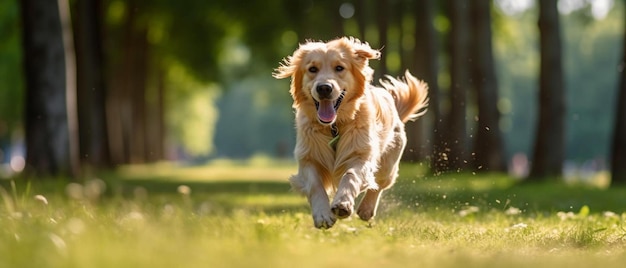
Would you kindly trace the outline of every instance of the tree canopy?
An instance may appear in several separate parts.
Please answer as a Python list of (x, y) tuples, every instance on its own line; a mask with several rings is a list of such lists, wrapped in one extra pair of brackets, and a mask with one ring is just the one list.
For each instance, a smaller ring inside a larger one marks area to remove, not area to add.
[[(328, 40), (341, 35), (355, 36), (381, 49), (386, 58), (373, 64), (379, 77), (384, 68), (391, 76), (397, 76), (407, 67), (415, 69), (419, 51), (425, 51), (421, 43), (435, 39), (434, 63), (437, 94), (436, 106), (443, 116), (437, 120), (448, 120), (453, 75), (448, 64), (451, 27), (455, 23), (447, 11), (455, 1), (432, 1), (432, 36), (415, 36), (422, 29), (416, 26), (422, 13), (415, 1), (401, 0), (380, 1), (360, 0), (329, 3), (303, 0), (249, 1), (244, 4), (226, 0), (200, 1), (95, 0), (100, 20), (98, 41), (102, 46), (104, 87), (108, 143), (114, 163), (140, 162), (174, 158), (203, 159), (211, 157), (249, 157), (256, 154), (289, 157), (294, 141), (291, 102), (288, 92), (288, 81), (274, 81), (270, 72), (304, 40)], [(565, 161), (580, 163), (596, 159), (602, 166), (609, 155), (618, 75), (618, 62), (623, 34), (623, 2), (605, 0), (587, 1), (559, 0), (558, 8), (562, 32), (564, 79), (567, 88), (565, 122)], [(491, 126), (503, 133), (505, 162), (510, 162), (514, 155), (531, 155), (538, 113), (539, 37), (537, 22), (539, 11), (535, 1), (495, 0), (490, 8), (497, 97), (495, 105), (500, 115), (498, 126)], [(0, 4), (0, 162), (8, 163), (20, 150), (13, 149), (23, 136), (24, 82), (19, 1), (9, 0)], [(466, 91), (465, 116), (465, 153), (471, 156), (478, 126), (478, 109), (473, 91)], [(70, 1), (72, 19), (76, 25), (80, 15), (79, 1)], [(430, 148), (433, 142), (432, 134), (426, 134), (420, 144)], [(435, 123), (425, 122), (421, 133), (428, 133)], [(92, 89), (78, 88), (79, 94), (87, 92)]]

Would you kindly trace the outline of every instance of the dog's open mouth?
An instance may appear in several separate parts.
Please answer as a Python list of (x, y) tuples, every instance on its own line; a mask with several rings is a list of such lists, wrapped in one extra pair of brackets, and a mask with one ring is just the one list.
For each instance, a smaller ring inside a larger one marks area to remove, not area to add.
[(335, 100), (327, 100), (315, 101), (316, 106), (317, 110), (318, 119), (321, 123), (326, 124), (332, 124), (335, 120), (337, 115), (337, 111), (342, 101), (346, 91), (342, 91), (339, 97)]

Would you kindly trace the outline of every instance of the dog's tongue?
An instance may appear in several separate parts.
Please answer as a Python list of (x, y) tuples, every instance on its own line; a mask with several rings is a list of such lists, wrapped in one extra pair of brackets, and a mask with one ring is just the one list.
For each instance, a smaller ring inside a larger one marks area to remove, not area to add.
[(335, 111), (333, 102), (329, 100), (323, 100), (319, 102), (318, 114), (318, 118), (323, 122), (328, 123), (333, 122), (336, 116), (336, 111)]

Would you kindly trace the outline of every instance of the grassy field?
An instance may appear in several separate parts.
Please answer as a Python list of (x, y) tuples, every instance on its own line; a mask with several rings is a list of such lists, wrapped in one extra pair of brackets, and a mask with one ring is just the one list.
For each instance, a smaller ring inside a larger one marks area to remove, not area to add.
[(398, 183), (383, 199), (378, 218), (369, 224), (353, 218), (338, 222), (331, 230), (314, 229), (305, 198), (290, 192), (286, 180), (295, 170), (294, 163), (257, 160), (244, 163), (221, 161), (198, 167), (183, 167), (165, 164), (122, 168), (118, 172), (103, 174), (84, 183), (2, 181), (0, 215), (0, 267), (594, 267), (622, 267), (626, 261), (626, 189), (602, 189), (553, 183), (539, 184), (521, 184), (503, 175), (491, 174), (452, 174), (428, 177), (420, 165), (403, 165)]

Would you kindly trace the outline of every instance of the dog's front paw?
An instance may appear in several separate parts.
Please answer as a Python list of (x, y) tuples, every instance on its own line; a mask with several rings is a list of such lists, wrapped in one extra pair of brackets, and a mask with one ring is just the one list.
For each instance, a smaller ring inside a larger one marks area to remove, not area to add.
[(336, 217), (342, 219), (349, 217), (352, 214), (353, 210), (354, 203), (349, 201), (341, 201), (343, 202), (338, 202), (334, 203), (331, 207), (331, 210)]
[(327, 229), (332, 227), (336, 221), (336, 218), (330, 211), (326, 213), (315, 213), (313, 214), (314, 226), (319, 229)]

